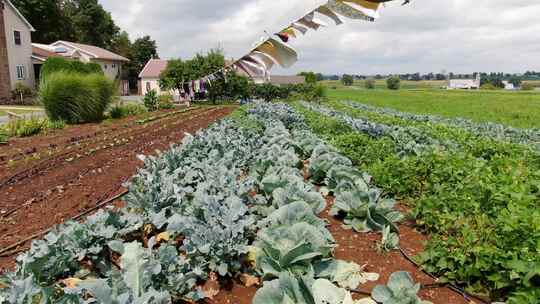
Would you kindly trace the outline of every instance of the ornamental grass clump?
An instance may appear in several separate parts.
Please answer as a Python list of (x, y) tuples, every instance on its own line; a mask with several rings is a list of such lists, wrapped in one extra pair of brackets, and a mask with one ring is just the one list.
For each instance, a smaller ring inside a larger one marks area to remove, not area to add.
[(114, 83), (101, 74), (84, 74), (60, 71), (49, 75), (46, 80), (42, 82), (39, 94), (40, 100), (45, 108), (47, 114), (51, 120), (62, 120), (69, 124), (74, 124), (90, 122), (98, 122), (103, 120), (105, 111), (113, 99), (114, 91)]

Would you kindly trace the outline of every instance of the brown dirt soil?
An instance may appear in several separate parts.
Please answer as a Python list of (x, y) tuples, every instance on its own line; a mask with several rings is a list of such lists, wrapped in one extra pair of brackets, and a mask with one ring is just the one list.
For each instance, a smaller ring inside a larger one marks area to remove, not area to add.
[[(126, 119), (107, 124), (90, 124), (70, 127), (66, 130), (57, 131), (49, 135), (14, 140), (8, 145), (0, 146), (0, 155), (5, 155), (0, 161), (0, 248), (4, 248), (36, 233), (45, 230), (95, 206), (100, 202), (122, 191), (122, 184), (135, 174), (142, 162), (135, 157), (139, 154), (152, 154), (159, 150), (165, 150), (173, 143), (178, 143), (185, 135), (207, 127), (212, 123), (234, 111), (234, 107), (195, 108), (183, 113), (173, 113), (169, 116), (143, 124), (137, 124), (135, 118)], [(29, 154), (39, 153), (41, 158), (20, 160), (13, 166), (8, 160), (27, 155), (25, 151), (33, 151)], [(10, 268), (14, 265), (13, 256), (0, 258), (0, 269)], [(159, 112), (153, 115), (163, 114), (167, 112)]]
[[(380, 233), (357, 233), (352, 230), (343, 229), (341, 221), (329, 215), (328, 211), (333, 203), (333, 198), (328, 198), (328, 209), (319, 215), (330, 222), (329, 229), (336, 241), (335, 258), (355, 262), (360, 265), (365, 265), (365, 271), (381, 274), (379, 280), (375, 282), (371, 282), (360, 286), (362, 290), (371, 291), (377, 284), (386, 284), (391, 274), (397, 271), (408, 271), (416, 282), (424, 284), (431, 284), (436, 282), (409, 261), (398, 251), (387, 253), (379, 253), (375, 247), (381, 238)], [(254, 287), (247, 288), (236, 282), (230, 290), (224, 290), (210, 303), (221, 304), (250, 304), (258, 288)], [(472, 304), (476, 302), (468, 302), (459, 294), (448, 288), (423, 289), (419, 294), (422, 299), (430, 301), (435, 304)], [(400, 225), (400, 244), (406, 253), (413, 256), (422, 251), (427, 238), (407, 225)], [(366, 296), (355, 297), (359, 299)]]

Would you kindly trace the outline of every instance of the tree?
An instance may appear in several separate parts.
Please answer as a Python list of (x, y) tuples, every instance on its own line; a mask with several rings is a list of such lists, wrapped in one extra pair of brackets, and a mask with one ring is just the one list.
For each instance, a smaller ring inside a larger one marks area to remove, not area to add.
[(62, 1), (52, 0), (12, 0), (12, 2), (17, 8), (33, 26), (37, 30), (32, 33), (32, 41), (36, 42), (49, 44), (59, 40), (76, 40), (75, 30), (72, 25), (71, 19), (65, 13), (63, 9)]
[(375, 89), (375, 84), (376, 84), (374, 79), (366, 79), (365, 82), (365, 88), (368, 89)]
[(151, 39), (151, 37), (147, 35), (137, 39), (133, 42), (132, 47), (132, 58), (134, 62), (134, 65), (140, 72), (142, 69), (150, 59), (158, 59), (159, 57), (157, 50), (157, 46), (156, 41)]
[(517, 88), (521, 87), (522, 83), (522, 78), (518, 76), (511, 76), (509, 80), (510, 83), (513, 84), (515, 88)]
[(392, 76), (387, 79), (387, 88), (391, 90), (399, 90), (400, 88), (400, 83), (401, 81), (399, 77), (395, 76)]
[(317, 75), (313, 72), (302, 72), (297, 75), (305, 77), (305, 82), (308, 83), (313, 84), (317, 82)]
[(344, 74), (342, 77), (342, 81), (343, 85), (348, 86), (352, 86), (354, 82), (354, 80), (353, 76), (348, 74)]
[(165, 70), (161, 72), (159, 83), (161, 88), (165, 90), (169, 89), (173, 89), (181, 91), (185, 82), (189, 80), (187, 73), (186, 63), (180, 59), (172, 59), (168, 61), (167, 66)]
[(75, 30), (76, 35), (78, 42), (92, 45), (104, 48), (111, 49), (113, 41), (120, 29), (115, 24), (109, 12), (105, 11), (103, 7), (99, 4), (97, 0), (71, 0), (65, 4), (64, 10), (70, 18)]
[(321, 73), (316, 73), (316, 77), (317, 81), (323, 81), (324, 79), (324, 75)]

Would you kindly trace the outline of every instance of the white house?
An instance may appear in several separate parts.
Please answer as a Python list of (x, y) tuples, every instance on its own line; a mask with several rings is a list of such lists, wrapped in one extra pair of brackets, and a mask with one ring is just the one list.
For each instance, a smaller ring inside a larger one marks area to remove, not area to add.
[(449, 84), (447, 88), (447, 89), (451, 90), (452, 89), (480, 89), (481, 83), (480, 75), (478, 72), (476, 79), (453, 79), (449, 80)]
[(511, 83), (508, 81), (502, 81), (505, 87), (503, 88), (506, 90), (514, 90), (519, 89), (515, 87), (513, 83)]
[[(146, 64), (142, 71), (139, 74), (139, 94), (144, 95), (149, 91), (154, 90), (160, 95), (164, 93), (173, 93), (171, 92), (162, 92), (159, 83), (159, 78), (162, 71), (166, 69), (169, 60), (157, 59), (150, 59)], [(172, 95), (177, 95), (176, 93)]]
[(67, 58), (87, 63), (90, 62), (96, 63), (100, 65), (106, 76), (112, 80), (120, 79), (123, 64), (129, 61), (129, 59), (102, 48), (90, 45), (83, 44), (65, 41), (58, 41), (49, 45), (34, 43), (33, 46), (34, 48), (33, 61), (35, 65), (43, 64), (47, 57), (48, 56), (43, 56), (43, 53), (55, 54)]
[(29, 87), (35, 87), (35, 79), (31, 57), (32, 53), (31, 34), (34, 30), (32, 26), (9, 0), (0, 0), (0, 101), (5, 101), (11, 99), (11, 92), (16, 86), (18, 82)]

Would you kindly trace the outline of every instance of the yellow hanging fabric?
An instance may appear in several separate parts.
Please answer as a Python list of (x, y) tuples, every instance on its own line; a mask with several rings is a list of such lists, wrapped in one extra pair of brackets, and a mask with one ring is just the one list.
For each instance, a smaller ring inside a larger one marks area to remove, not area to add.
[(338, 25), (343, 24), (343, 22), (339, 16), (334, 12), (326, 5), (323, 5), (316, 9), (316, 13), (317, 12), (333, 20), (337, 26)]
[(291, 67), (298, 59), (298, 56), (295, 50), (273, 38), (270, 38), (254, 50), (264, 53), (271, 57), (276, 62), (280, 65), (285, 68)]
[(365, 0), (338, 0), (341, 2), (350, 2), (361, 6), (368, 9), (376, 11), (379, 8), (380, 4), (381, 3), (367, 1)]

